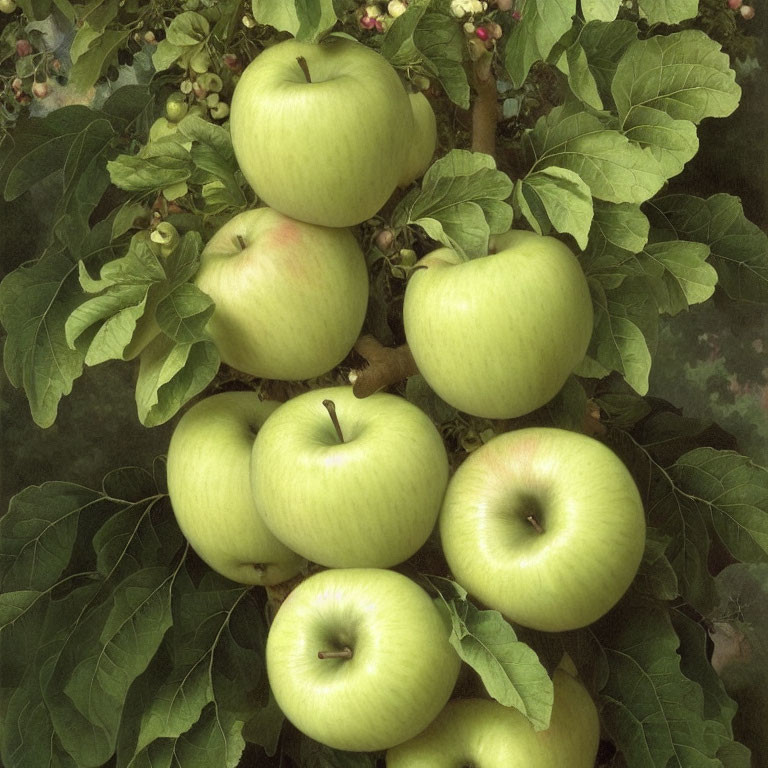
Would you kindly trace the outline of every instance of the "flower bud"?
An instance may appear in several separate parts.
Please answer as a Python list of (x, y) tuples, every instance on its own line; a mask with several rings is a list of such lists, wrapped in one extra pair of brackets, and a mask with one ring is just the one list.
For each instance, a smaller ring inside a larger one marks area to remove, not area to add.
[(23, 82), (21, 78), (15, 77), (11, 85), (12, 89), (15, 93), (19, 93), (23, 87)]
[(476, 28), (474, 24), (470, 22), (463, 23), (463, 29), (466, 35), (469, 36), (473, 35), (476, 31)]
[(154, 32), (150, 30), (145, 33), (144, 38), (145, 42), (149, 44), (153, 45), (157, 44), (157, 40)]
[(13, 0), (0, 0), (0, 12), (7, 14), (13, 13), (17, 7), (17, 3)]
[(382, 229), (376, 234), (375, 239), (376, 246), (383, 252), (388, 252), (392, 246), (394, 241), (394, 233), (389, 229)]
[(490, 36), (488, 30), (484, 27), (480, 27), (476, 29), (475, 33), (477, 37), (484, 42), (488, 40)]
[(207, 91), (202, 86), (199, 82), (195, 81), (192, 85), (192, 92), (197, 100), (202, 101), (207, 97)]
[(211, 72), (207, 72), (200, 75), (197, 79), (198, 84), (209, 93), (219, 93), (223, 87), (223, 80), (216, 74)]
[(390, 0), (387, 7), (387, 11), (389, 15), (393, 18), (397, 18), (405, 13), (407, 9), (407, 4), (402, 0)]
[(511, 15), (514, 21), (515, 21), (519, 22), (522, 18), (522, 13), (518, 10), (514, 10)]
[(253, 17), (249, 14), (245, 14), (241, 20), (242, 23), (246, 28), (251, 29), (255, 27), (257, 23)]
[(500, 24), (494, 23), (489, 23), (486, 27), (488, 31), (489, 35), (492, 39), (496, 40), (500, 39), (503, 35), (503, 30)]
[(514, 0), (497, 0), (496, 4), (499, 11), (505, 12), (511, 10), (514, 4)]
[(219, 101), (211, 108), (210, 113), (211, 117), (216, 120), (222, 120), (226, 118), (229, 114), (230, 110), (229, 105), (224, 102)]
[(732, 10), (739, 10), (743, 4), (743, 0), (728, 0), (728, 7)]
[(451, 5), (451, 11), (454, 16), (458, 18), (462, 18), (467, 15), (473, 13), (473, 4), (472, 0), (452, 0)]
[(377, 19), (383, 15), (381, 9), (378, 5), (370, 5), (365, 7), (365, 15), (372, 18)]
[(47, 97), (49, 93), (49, 86), (47, 82), (35, 82), (32, 87), (32, 92), (37, 99), (43, 99)]
[(192, 93), (193, 89), (193, 82), (189, 79), (184, 79), (179, 86), (180, 92), (185, 95)]
[(739, 9), (742, 17), (747, 20), (753, 19), (755, 15), (755, 11), (753, 7), (748, 5), (742, 5)]
[(21, 39), (16, 41), (15, 50), (16, 50), (16, 54), (19, 58), (32, 54), (34, 50), (29, 40), (25, 39)]
[(363, 16), (360, 20), (360, 26), (365, 29), (371, 29), (375, 28), (376, 24), (376, 20), (374, 18), (367, 16)]
[(383, 18), (376, 18), (375, 21), (375, 28), (377, 32), (382, 33), (386, 32), (386, 27)]
[(237, 55), (232, 53), (228, 53), (223, 55), (222, 60), (227, 67), (234, 73), (238, 73), (242, 71), (242, 64), (239, 59)]

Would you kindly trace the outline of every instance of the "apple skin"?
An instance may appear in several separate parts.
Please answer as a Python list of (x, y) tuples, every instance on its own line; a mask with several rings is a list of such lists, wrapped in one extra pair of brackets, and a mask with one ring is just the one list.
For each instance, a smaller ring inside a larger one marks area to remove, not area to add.
[(411, 740), (388, 751), (386, 758), (386, 768), (441, 768), (470, 765), (474, 768), (593, 768), (598, 751), (600, 728), (597, 710), (589, 694), (581, 683), (564, 669), (556, 669), (553, 676), (554, 688), (554, 702), (550, 726), (546, 731), (536, 732), (522, 713), (493, 700), (473, 699), (452, 700), (426, 730)]
[[(644, 552), (646, 526), (642, 500), (632, 476), (617, 455), (605, 445), (586, 435), (547, 427), (534, 427), (501, 434), (472, 453), (451, 478), (440, 515), (439, 525), (443, 552), (456, 581), (482, 602), (518, 624), (550, 633), (571, 630), (593, 623), (615, 605), (633, 581)], [(539, 533), (527, 519), (531, 513), (544, 531)]]
[[(410, 149), (409, 141), (413, 131), (413, 117), (407, 92), (395, 70), (380, 54), (357, 42), (339, 38), (329, 38), (319, 44), (288, 40), (278, 43), (257, 56), (244, 71), (234, 91), (231, 103), (230, 126), (234, 151), (241, 170), (259, 197), (271, 207), (302, 221), (333, 227), (353, 226), (376, 214), (395, 190)], [(303, 56), (313, 82), (308, 83), (298, 61)]]
[[(254, 443), (252, 462), (253, 495), (257, 510), (274, 535), (308, 560), (330, 567), (388, 567), (405, 561), (423, 545), (434, 528), (448, 481), (448, 459), (440, 434), (424, 412), (401, 397), (381, 392), (359, 400), (349, 387), (334, 387), (309, 391), (285, 403), (267, 420)], [(326, 398), (334, 402), (345, 442), (341, 444), (323, 402)]]
[(529, 413), (552, 399), (584, 356), (592, 334), (593, 310), (588, 285), (575, 254), (559, 240), (525, 231), (513, 231), (491, 238), (491, 255), (463, 262), (453, 250), (441, 247), (416, 264), (428, 268), (415, 271), (407, 284), (403, 314), (406, 339), (421, 374), (440, 397), (461, 411), (484, 418), (513, 418)]
[(261, 401), (257, 392), (224, 392), (199, 401), (182, 416), (172, 434), (167, 457), (167, 476), (170, 500), (179, 526), (192, 547), (211, 568), (230, 579), (243, 584), (268, 585), (280, 583), (298, 574), (305, 562), (272, 535), (258, 516), (251, 496), (250, 463), (254, 433), (280, 404), (270, 401)]
[[(301, 732), (335, 749), (355, 751), (379, 751), (408, 740), (427, 727), (448, 701), (458, 676), (461, 661), (449, 642), (449, 627), (425, 591), (414, 582), (397, 572), (379, 569), (331, 569), (313, 575), (296, 587), (282, 604), (269, 631), (266, 647), (266, 665), (270, 685), (280, 709)], [(318, 651), (338, 651), (348, 646), (354, 655), (350, 659), (318, 658)]]
[[(217, 231), (204, 248), (195, 282), (217, 304), (207, 328), (219, 351), (222, 361), (238, 370), (258, 377), (287, 380), (300, 380), (320, 375), (332, 369), (346, 357), (359, 335), (366, 313), (369, 287), (367, 269), (362, 251), (350, 230), (327, 228), (296, 221), (268, 208), (259, 208), (238, 214)], [(247, 246), (243, 250), (238, 242), (239, 236)]]
[(413, 93), (409, 96), (414, 118), (414, 126), (413, 135), (409, 142), (409, 154), (397, 186), (403, 187), (407, 186), (423, 175), (431, 163), (432, 159), (437, 148), (437, 127), (435, 113), (427, 97), (421, 91)]

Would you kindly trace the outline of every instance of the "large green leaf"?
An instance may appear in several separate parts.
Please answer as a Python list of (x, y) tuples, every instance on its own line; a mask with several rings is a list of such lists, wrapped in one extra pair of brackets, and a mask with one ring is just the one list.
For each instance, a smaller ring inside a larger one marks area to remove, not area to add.
[(576, 0), (524, 0), (520, 8), (521, 21), (515, 25), (504, 41), (504, 62), (506, 69), (515, 88), (521, 88), (532, 65), (538, 61), (546, 60), (556, 43), (572, 27), (572, 18), (576, 13)]
[(398, 205), (393, 215), (393, 223), (399, 227), (418, 224), (433, 239), (445, 245), (456, 249), (470, 257), (486, 255), (490, 235), (507, 231), (512, 224), (513, 210), (505, 201), (513, 191), (512, 183), (505, 174), (497, 170), (494, 160), (489, 155), (461, 150), (454, 150), (434, 163), (424, 175), (421, 187), (408, 194)]
[(739, 198), (725, 194), (718, 194), (706, 199), (688, 195), (672, 195), (659, 198), (648, 205), (648, 213), (656, 227), (674, 232), (681, 240), (689, 240), (708, 245), (711, 252), (710, 261), (717, 271), (720, 284), (731, 299), (768, 304), (768, 236), (758, 227), (746, 219)]
[(616, 203), (640, 203), (652, 197), (663, 185), (665, 178), (657, 162), (651, 153), (630, 141), (620, 132), (605, 125), (599, 117), (573, 106), (555, 107), (548, 115), (539, 119), (534, 127), (526, 136), (529, 152), (534, 159), (532, 172), (555, 166), (570, 170), (586, 182), (595, 198)]

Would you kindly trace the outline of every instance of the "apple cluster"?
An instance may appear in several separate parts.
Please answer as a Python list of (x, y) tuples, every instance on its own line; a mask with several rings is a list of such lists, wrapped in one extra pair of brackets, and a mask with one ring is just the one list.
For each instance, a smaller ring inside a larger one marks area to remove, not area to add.
[[(250, 391), (223, 392), (198, 401), (179, 420), (168, 450), (168, 491), (179, 526), (193, 549), (215, 571), (241, 584), (268, 586), (298, 580), (277, 611), (267, 636), (266, 663), (272, 694), (285, 715), (300, 731), (333, 748), (356, 751), (387, 751), (391, 768), (435, 768), (459, 762), (482, 768), (516, 765), (589, 767), (594, 761), (600, 731), (595, 706), (568, 658), (554, 674), (555, 701), (550, 728), (537, 734), (523, 714), (489, 700), (451, 700), (461, 666), (446, 615), (421, 585), (393, 568), (412, 558), (437, 531), (449, 572), (474, 598), (518, 624), (551, 633), (579, 628), (600, 618), (623, 596), (639, 566), (645, 542), (645, 518), (639, 492), (627, 468), (607, 446), (582, 434), (540, 426), (497, 435), (473, 453), (451, 477), (443, 438), (426, 413), (402, 397), (382, 392), (358, 399), (349, 386), (313, 389), (279, 404)], [(196, 283), (216, 302), (208, 327), (225, 363), (254, 377), (300, 381), (330, 371), (346, 357), (361, 331), (368, 300), (368, 275), (362, 251), (350, 227), (371, 217), (397, 188), (422, 173), (435, 150), (434, 115), (428, 102), (409, 98), (392, 66), (367, 47), (339, 38), (321, 46), (286, 40), (266, 50), (245, 69), (232, 98), (231, 128), (236, 156), (246, 178), (266, 205), (235, 216), (206, 243)], [(418, 368), (435, 391), (459, 410), (488, 418), (508, 418), (529, 413), (552, 399), (583, 357), (592, 331), (592, 308), (587, 284), (574, 253), (554, 238), (513, 231), (493, 239), (489, 256), (468, 262), (446, 247), (424, 256), (407, 285), (404, 306), (405, 333)], [(374, 168), (368, 161), (372, 144), (392, 160)]]

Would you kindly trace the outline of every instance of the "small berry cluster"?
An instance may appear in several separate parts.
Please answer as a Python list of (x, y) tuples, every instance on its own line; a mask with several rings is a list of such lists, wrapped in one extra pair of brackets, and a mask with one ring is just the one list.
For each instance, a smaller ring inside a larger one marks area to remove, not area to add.
[(743, 0), (727, 0), (727, 4), (730, 9), (734, 11), (739, 11), (740, 15), (746, 20), (751, 20), (755, 15), (755, 11), (754, 6), (743, 4)]
[(358, 22), (361, 28), (382, 33), (386, 32), (393, 21), (404, 14), (407, 10), (408, 4), (406, 0), (390, 0), (387, 6), (386, 12), (382, 11), (381, 7), (375, 4), (367, 5), (361, 7), (358, 12)]
[[(50, 77), (57, 75), (61, 69), (61, 62), (46, 51), (37, 52), (31, 42), (24, 37), (15, 42), (15, 53), (19, 60), (33, 57), (34, 64), (24, 68), (25, 72), (32, 70), (29, 74), (23, 77), (17, 76), (10, 81), (10, 91), (8, 95), (12, 94), (16, 103), (22, 106), (28, 106), (32, 101), (33, 97), (37, 99), (45, 99), (51, 91), (51, 82)], [(6, 89), (8, 85), (6, 80)]]

